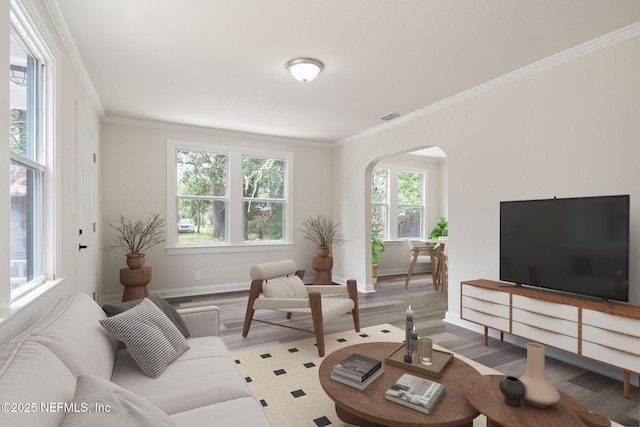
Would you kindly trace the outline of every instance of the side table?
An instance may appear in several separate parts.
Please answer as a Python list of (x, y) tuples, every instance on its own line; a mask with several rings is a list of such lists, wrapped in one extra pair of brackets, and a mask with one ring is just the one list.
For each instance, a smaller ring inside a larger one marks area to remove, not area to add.
[(549, 408), (538, 408), (527, 404), (523, 398), (520, 407), (510, 407), (504, 401), (504, 396), (499, 389), (499, 383), (503, 375), (485, 375), (467, 384), (465, 391), (465, 395), (470, 404), (478, 411), (487, 417), (487, 427), (516, 426), (520, 427), (555, 426), (589, 426), (596, 427), (611, 426), (610, 420), (601, 415), (589, 412), (581, 403), (560, 391), (561, 400)]
[(123, 293), (122, 302), (143, 298), (149, 296), (147, 285), (151, 280), (152, 276), (151, 267), (143, 267), (140, 269), (136, 269), (124, 268), (120, 270), (120, 282), (125, 288)]
[(312, 267), (314, 268), (315, 272), (312, 284), (315, 285), (328, 285), (332, 284), (331, 272), (333, 265), (333, 257), (312, 257)]

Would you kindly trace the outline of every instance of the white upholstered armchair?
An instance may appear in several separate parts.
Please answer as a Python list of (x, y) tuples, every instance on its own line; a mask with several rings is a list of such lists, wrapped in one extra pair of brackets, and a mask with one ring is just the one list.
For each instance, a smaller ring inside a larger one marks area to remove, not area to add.
[[(304, 285), (302, 279), (304, 275), (304, 270), (297, 270), (294, 260), (286, 260), (253, 266), (249, 272), (252, 280), (242, 336), (247, 337), (252, 320), (311, 333), (315, 334), (320, 358), (324, 356), (324, 322), (329, 321), (338, 316), (350, 312), (352, 313), (355, 330), (360, 331), (356, 280), (349, 280), (346, 286), (340, 285)], [(287, 319), (291, 318), (293, 313), (310, 313), (313, 321), (313, 331), (293, 326), (253, 318), (256, 310), (273, 310), (287, 313)], [(346, 297), (336, 296), (343, 293)]]

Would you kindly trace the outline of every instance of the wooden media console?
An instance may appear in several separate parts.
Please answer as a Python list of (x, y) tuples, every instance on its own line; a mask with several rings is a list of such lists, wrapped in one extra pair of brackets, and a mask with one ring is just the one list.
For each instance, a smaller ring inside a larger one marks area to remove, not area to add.
[(640, 307), (627, 304), (613, 302), (608, 306), (602, 302), (492, 281), (482, 279), (461, 282), (460, 314), (462, 319), (484, 326), (485, 344), (488, 345), (488, 332), (489, 328), (499, 331), (502, 340), (504, 332), (623, 370), (624, 375), (624, 397), (629, 398), (630, 373), (639, 374), (640, 368)]

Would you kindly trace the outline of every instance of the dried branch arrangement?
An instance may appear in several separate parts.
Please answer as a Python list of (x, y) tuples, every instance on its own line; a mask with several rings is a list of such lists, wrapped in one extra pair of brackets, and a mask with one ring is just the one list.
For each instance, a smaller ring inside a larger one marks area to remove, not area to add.
[(321, 215), (313, 217), (309, 217), (302, 222), (302, 228), (299, 230), (304, 233), (304, 237), (321, 247), (333, 244), (340, 244), (346, 242), (339, 230), (340, 223), (334, 225), (332, 221)]
[(117, 248), (123, 248), (129, 254), (142, 254), (150, 248), (165, 241), (163, 237), (163, 232), (165, 221), (158, 213), (154, 213), (146, 220), (137, 220), (134, 222), (125, 219), (122, 214), (115, 225), (107, 221), (107, 225), (116, 230), (117, 234), (114, 238), (114, 245), (103, 249), (110, 250)]

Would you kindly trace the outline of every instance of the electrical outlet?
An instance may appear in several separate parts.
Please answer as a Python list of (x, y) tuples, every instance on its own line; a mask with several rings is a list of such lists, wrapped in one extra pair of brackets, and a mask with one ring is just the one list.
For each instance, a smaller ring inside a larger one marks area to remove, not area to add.
[(195, 271), (194, 277), (196, 281), (202, 280), (201, 279), (201, 272), (199, 271)]

